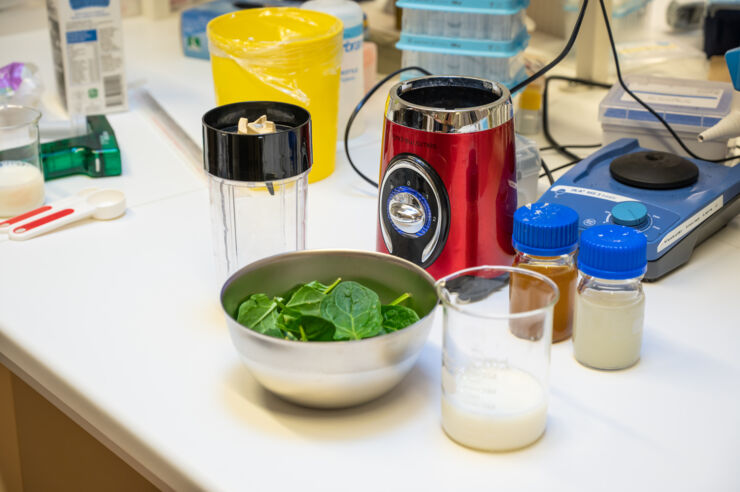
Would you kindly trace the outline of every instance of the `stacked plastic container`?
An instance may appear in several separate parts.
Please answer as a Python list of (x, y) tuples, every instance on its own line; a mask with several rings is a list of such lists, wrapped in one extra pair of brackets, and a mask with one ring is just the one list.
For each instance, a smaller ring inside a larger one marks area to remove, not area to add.
[(526, 78), (522, 53), (527, 46), (529, 38), (524, 23), (524, 12), (530, 0), (399, 0), (396, 5), (403, 9), (402, 33), (397, 48), (403, 50), (402, 66), (419, 66), (436, 75), (463, 75), (480, 77), (498, 81), (509, 87)]

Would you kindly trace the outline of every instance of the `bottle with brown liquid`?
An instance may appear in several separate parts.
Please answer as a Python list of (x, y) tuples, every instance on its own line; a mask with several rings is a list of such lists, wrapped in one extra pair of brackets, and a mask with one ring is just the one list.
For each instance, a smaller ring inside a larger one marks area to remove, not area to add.
[[(552, 341), (557, 342), (568, 339), (572, 333), (574, 302), (577, 279), (577, 268), (575, 259), (578, 241), (578, 215), (572, 208), (550, 203), (533, 203), (520, 208), (515, 212), (514, 219), (513, 245), (517, 253), (514, 262), (514, 266), (538, 272), (552, 279), (559, 289), (559, 299), (554, 308), (553, 321)], [(510, 278), (510, 304), (512, 312), (525, 312), (543, 304), (538, 297), (541, 293), (530, 285), (531, 281), (527, 276), (513, 274)], [(531, 328), (519, 323), (511, 326), (513, 333), (521, 338), (536, 339), (542, 334), (533, 333)]]

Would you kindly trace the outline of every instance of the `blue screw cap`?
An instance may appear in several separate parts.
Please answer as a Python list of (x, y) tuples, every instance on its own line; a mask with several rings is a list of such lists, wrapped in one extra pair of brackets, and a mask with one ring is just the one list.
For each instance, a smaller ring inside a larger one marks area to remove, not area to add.
[(527, 204), (519, 209), (514, 214), (513, 242), (514, 249), (527, 254), (550, 257), (564, 255), (576, 250), (578, 242), (578, 214), (569, 207), (553, 203), (538, 203)]
[(617, 225), (606, 224), (592, 227), (584, 231), (581, 235), (578, 262), (578, 269), (585, 274), (602, 279), (618, 280), (636, 278), (641, 276), (645, 273), (647, 265), (647, 239), (643, 234), (629, 227)]

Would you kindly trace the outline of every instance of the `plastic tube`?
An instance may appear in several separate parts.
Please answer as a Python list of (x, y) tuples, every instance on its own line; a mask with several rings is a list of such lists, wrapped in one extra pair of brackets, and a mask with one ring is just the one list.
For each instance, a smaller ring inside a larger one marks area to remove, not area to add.
[(698, 135), (698, 141), (701, 142), (716, 140), (722, 138), (731, 138), (740, 136), (740, 111), (736, 111), (731, 113), (715, 125)]

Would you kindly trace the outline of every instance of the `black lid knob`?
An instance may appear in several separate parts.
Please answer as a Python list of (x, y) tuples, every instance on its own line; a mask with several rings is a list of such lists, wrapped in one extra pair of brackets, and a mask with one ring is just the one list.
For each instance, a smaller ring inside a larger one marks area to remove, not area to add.
[[(298, 106), (286, 103), (265, 101), (251, 101), (230, 104), (214, 108), (202, 117), (204, 153), (204, 167), (210, 175), (229, 180), (259, 182), (285, 179), (299, 175), (309, 170), (312, 163), (311, 125), (309, 112)], [(256, 120), (264, 114), (268, 120), (275, 123), (277, 132), (257, 135), (239, 134), (237, 130), (239, 118), (247, 118), (250, 122)]]

